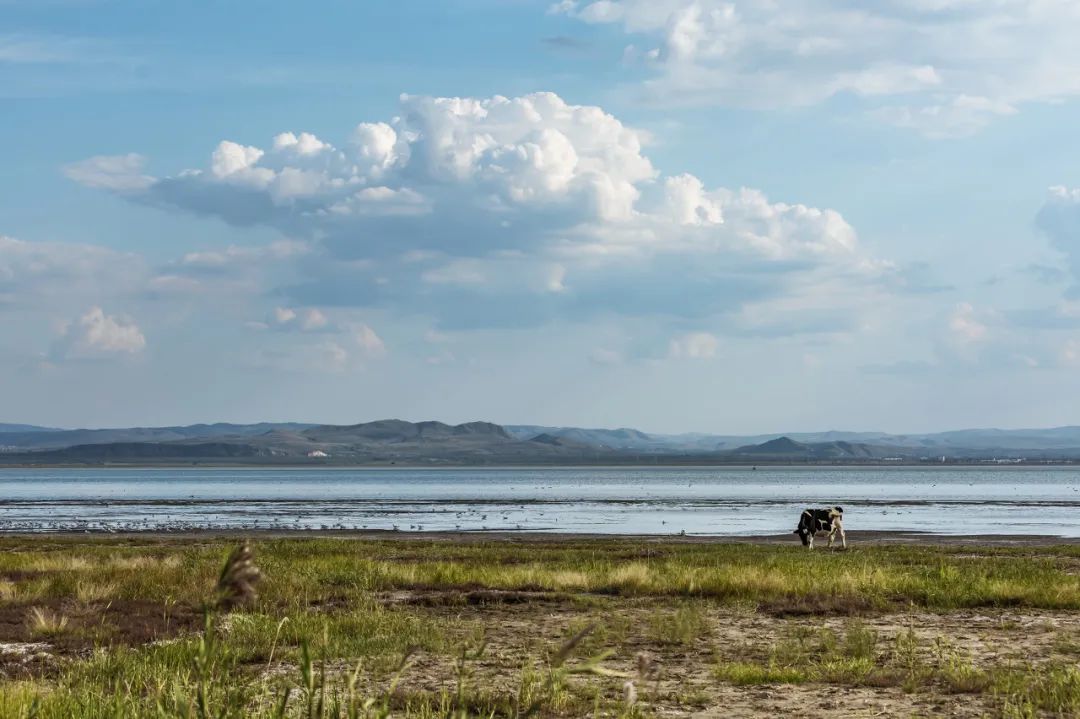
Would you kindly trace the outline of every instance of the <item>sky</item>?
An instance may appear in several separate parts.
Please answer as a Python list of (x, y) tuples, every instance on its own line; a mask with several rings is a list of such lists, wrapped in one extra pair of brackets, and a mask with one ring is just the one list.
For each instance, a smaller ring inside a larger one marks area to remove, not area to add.
[(508, 0), (232, 2), (137, 0), (0, 0), (0, 415), (0, 421), (71, 427), (270, 421), (353, 423), (384, 418), (638, 428), (655, 432), (755, 433), (836, 429), (917, 432), (973, 427), (1047, 427), (1080, 422), (1080, 208), (1080, 5), (1073, 0)]

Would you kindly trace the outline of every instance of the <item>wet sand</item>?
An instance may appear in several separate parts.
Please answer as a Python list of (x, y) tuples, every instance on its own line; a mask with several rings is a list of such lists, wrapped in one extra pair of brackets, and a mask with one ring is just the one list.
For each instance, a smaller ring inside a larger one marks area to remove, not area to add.
[[(27, 539), (43, 539), (60, 538), (73, 539), (106, 538), (114, 540), (135, 539), (203, 540), (248, 538), (257, 539), (324, 538), (361, 540), (439, 542), (471, 544), (491, 542), (521, 543), (538, 542), (547, 544), (591, 542), (613, 542), (635, 541), (664, 543), (715, 544), (799, 545), (799, 539), (792, 533), (753, 535), (606, 534), (541, 532), (537, 531), (403, 531), (381, 530), (291, 530), (253, 529), (221, 529), (163, 531), (159, 530), (115, 532), (101, 531), (51, 532), (0, 532), (0, 537)], [(1067, 545), (1080, 545), (1080, 538), (1049, 535), (994, 535), (980, 534), (962, 535), (864, 530), (847, 532), (849, 550), (864, 545), (877, 546), (884, 545), (1040, 547)], [(827, 539), (820, 537), (815, 541), (815, 550), (826, 549)], [(841, 550), (838, 539), (833, 550)]]

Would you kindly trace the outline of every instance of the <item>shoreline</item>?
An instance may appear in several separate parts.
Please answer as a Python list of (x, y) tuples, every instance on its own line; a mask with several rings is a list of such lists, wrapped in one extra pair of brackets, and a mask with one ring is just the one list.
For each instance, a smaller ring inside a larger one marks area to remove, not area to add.
[(960, 470), (976, 468), (993, 470), (1056, 469), (1068, 470), (1080, 468), (1080, 459), (1013, 462), (998, 462), (990, 460), (958, 460), (945, 463), (912, 461), (908, 462), (802, 462), (778, 461), (715, 463), (702, 462), (616, 463), (530, 464), (448, 464), (434, 465), (399, 463), (388, 464), (258, 463), (92, 463), (4, 463), (0, 453), (0, 471), (67, 470), (230, 470), (288, 471), (301, 469), (331, 471), (462, 471), (467, 470), (492, 471), (638, 470), (658, 469), (705, 470), (762, 470), (851, 469)]
[[(596, 533), (491, 530), (459, 531), (332, 530), (230, 529), (185, 530), (171, 531), (155, 530), (112, 532), (97, 530), (49, 532), (0, 531), (0, 539), (41, 539), (130, 541), (135, 540), (214, 540), (339, 539), (359, 541), (436, 542), (470, 544), (495, 543), (517, 544), (538, 543), (549, 544), (641, 542), (655, 544), (782, 545), (801, 546), (793, 533), (749, 535), (606, 534)], [(849, 550), (858, 546), (908, 545), (925, 546), (1043, 547), (1064, 546), (1080, 546), (1080, 537), (1067, 537), (1055, 535), (1034, 535), (941, 534), (911, 531), (861, 530), (847, 532)], [(820, 551), (826, 548), (826, 540), (822, 538), (815, 543)]]

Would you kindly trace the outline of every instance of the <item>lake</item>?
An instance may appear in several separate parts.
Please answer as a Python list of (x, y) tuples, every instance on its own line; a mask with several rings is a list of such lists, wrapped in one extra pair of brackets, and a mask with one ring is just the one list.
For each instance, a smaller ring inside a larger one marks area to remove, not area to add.
[(1030, 534), (1080, 537), (1080, 468), (927, 468), (721, 468), (376, 469), (0, 469), (0, 531), (70, 531), (220, 529), (310, 529), (491, 530), (644, 534), (735, 535), (773, 534), (792, 530), (803, 507), (842, 505), (847, 530), (891, 530), (954, 534)]

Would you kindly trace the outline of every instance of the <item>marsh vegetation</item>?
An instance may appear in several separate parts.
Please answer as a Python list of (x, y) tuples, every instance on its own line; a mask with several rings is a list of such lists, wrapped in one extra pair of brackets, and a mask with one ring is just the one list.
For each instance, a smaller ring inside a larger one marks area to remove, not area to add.
[[(467, 541), (257, 538), (237, 565), (237, 540), (194, 536), (175, 538), (129, 536), (120, 538), (45, 537), (0, 539), (0, 717), (432, 717), (797, 715), (813, 704), (816, 716), (1076, 716), (1080, 710), (1080, 547), (857, 546), (848, 552), (807, 552), (798, 546), (661, 542), (632, 539)], [(242, 602), (223, 583), (228, 575), (251, 578), (256, 563), (262, 581), (245, 583)]]

